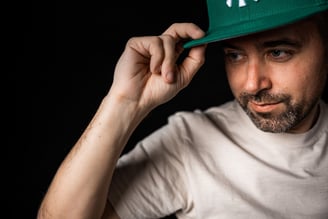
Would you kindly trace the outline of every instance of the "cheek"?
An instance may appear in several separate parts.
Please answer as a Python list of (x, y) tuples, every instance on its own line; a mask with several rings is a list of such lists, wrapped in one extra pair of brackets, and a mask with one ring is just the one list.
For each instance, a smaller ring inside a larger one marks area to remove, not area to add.
[[(304, 58), (303, 56), (303, 62), (300, 62), (299, 65), (302, 66), (303, 71), (302, 74), (302, 78), (304, 81), (304, 87), (303, 89), (307, 91), (304, 95), (309, 96), (314, 99), (314, 96), (319, 96), (322, 94), (327, 78), (327, 69), (328, 63), (325, 55), (324, 46), (321, 41), (317, 40), (312, 40), (309, 46), (308, 52)], [(321, 37), (317, 37), (318, 40)]]
[(232, 92), (235, 97), (238, 97), (239, 95), (242, 91), (242, 86), (244, 78), (243, 78), (245, 74), (237, 73), (239, 72), (235, 69), (230, 68), (226, 67), (226, 72), (229, 85)]
[(289, 73), (286, 76), (285, 80), (280, 83), (284, 83), (286, 88), (295, 99), (303, 99), (304, 102), (310, 99), (316, 98), (321, 95), (324, 88), (327, 75), (321, 61), (317, 59), (308, 60), (310, 59), (304, 59), (307, 61), (300, 62), (295, 65), (288, 70)]

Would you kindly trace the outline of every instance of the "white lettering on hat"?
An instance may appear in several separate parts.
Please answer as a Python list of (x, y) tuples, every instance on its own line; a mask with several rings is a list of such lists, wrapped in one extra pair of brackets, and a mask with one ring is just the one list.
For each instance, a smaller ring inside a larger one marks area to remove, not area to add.
[[(239, 7), (243, 7), (247, 5), (246, 4), (245, 0), (239, 0)], [(226, 3), (228, 7), (232, 7), (232, 0), (227, 0)], [(257, 2), (260, 0), (254, 0), (253, 1)]]

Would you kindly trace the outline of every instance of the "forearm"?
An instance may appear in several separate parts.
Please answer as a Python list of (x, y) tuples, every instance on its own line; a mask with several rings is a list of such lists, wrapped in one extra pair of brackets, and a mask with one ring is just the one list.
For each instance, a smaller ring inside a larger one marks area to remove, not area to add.
[(100, 218), (104, 208), (111, 179), (116, 163), (128, 139), (135, 128), (145, 115), (139, 112), (136, 106), (131, 104), (123, 103), (116, 99), (106, 97), (101, 104), (96, 114), (85, 131), (70, 152), (58, 170), (42, 204), (39, 213), (40, 218), (48, 218), (40, 216), (52, 215), (49, 218), (68, 218), (72, 219), (76, 218), (80, 219), (85, 218)]
[(109, 94), (103, 101), (92, 121), (68, 155), (58, 170), (41, 205), (39, 212), (39, 218), (81, 219), (88, 218), (100, 218), (103, 213), (112, 176), (118, 159), (132, 132), (150, 110), (170, 100), (182, 89), (188, 85), (193, 77), (204, 62), (205, 46), (193, 48), (180, 65), (176, 65), (176, 60), (183, 50), (176, 45), (185, 38), (198, 38), (203, 36), (204, 32), (193, 23), (172, 24), (161, 36), (138, 37), (132, 38), (128, 41), (124, 51), (116, 65), (113, 82)]

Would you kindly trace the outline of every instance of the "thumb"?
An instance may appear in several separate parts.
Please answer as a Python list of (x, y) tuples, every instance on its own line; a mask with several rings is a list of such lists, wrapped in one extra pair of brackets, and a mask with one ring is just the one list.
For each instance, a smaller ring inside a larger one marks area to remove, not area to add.
[(188, 54), (179, 67), (179, 72), (181, 72), (184, 76), (187, 83), (189, 83), (194, 76), (201, 67), (205, 62), (205, 53), (207, 45), (208, 44), (203, 44), (205, 45), (202, 45), (191, 48)]

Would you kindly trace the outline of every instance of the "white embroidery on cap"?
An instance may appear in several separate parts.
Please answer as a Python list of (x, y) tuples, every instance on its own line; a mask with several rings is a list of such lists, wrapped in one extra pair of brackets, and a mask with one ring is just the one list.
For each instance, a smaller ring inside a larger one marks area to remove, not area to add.
[[(239, 0), (239, 7), (243, 7), (247, 5), (246, 4), (245, 0)], [(227, 0), (226, 3), (228, 7), (232, 7), (232, 0)], [(254, 0), (253, 1), (257, 2), (260, 0)]]

